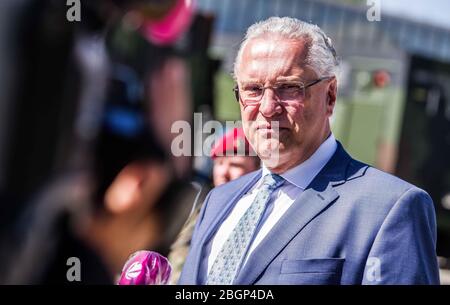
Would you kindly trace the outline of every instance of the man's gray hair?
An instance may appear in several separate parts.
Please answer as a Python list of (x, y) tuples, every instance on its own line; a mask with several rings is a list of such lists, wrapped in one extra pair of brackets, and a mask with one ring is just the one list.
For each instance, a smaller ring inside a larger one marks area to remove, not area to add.
[(331, 40), (318, 26), (294, 18), (286, 17), (271, 17), (263, 21), (258, 22), (249, 27), (247, 31), (244, 39), (241, 44), (234, 63), (234, 77), (237, 78), (237, 70), (242, 56), (243, 50), (248, 41), (252, 39), (268, 35), (276, 35), (292, 39), (309, 39), (310, 43), (307, 56), (304, 63), (316, 73), (318, 77), (331, 76), (337, 76), (339, 61)]

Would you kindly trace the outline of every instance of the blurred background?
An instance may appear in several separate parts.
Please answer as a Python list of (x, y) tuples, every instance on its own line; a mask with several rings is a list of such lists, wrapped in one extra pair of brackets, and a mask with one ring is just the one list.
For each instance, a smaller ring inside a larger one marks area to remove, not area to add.
[[(126, 254), (150, 246), (166, 255), (179, 230), (211, 185), (213, 162), (209, 156), (177, 159), (169, 151), (174, 136), (170, 131), (171, 123), (180, 119), (192, 122), (194, 113), (201, 113), (203, 122), (214, 119), (222, 122), (241, 119), (232, 91), (234, 84), (231, 75), (233, 60), (246, 29), (255, 22), (273, 16), (289, 16), (317, 24), (332, 39), (341, 61), (338, 100), (332, 120), (333, 133), (353, 157), (419, 186), (431, 194), (436, 208), (438, 225), (438, 251), (444, 284), (450, 282), (450, 152), (450, 3), (445, 0), (384, 0), (376, 1), (354, 0), (134, 0), (130, 1), (108, 0), (81, 1), (81, 21), (67, 21), (68, 4), (58, 0), (0, 0), (0, 252), (0, 272), (7, 275), (2, 283), (47, 282), (48, 274), (62, 272), (43, 267), (41, 279), (29, 279), (37, 260), (54, 261), (80, 246), (79, 241), (105, 261), (106, 279), (118, 272)], [(145, 206), (149, 216), (159, 229), (150, 226), (134, 227), (128, 232), (142, 232), (142, 241), (126, 246), (112, 245), (118, 228), (136, 221), (132, 213), (140, 201), (155, 201), (154, 205)], [(129, 200), (131, 207), (123, 213), (115, 198), (131, 187), (123, 181), (148, 181), (147, 172), (152, 172), (156, 181), (166, 181), (155, 194), (145, 188), (138, 193), (139, 200)], [(145, 232), (169, 229), (175, 233), (153, 243)], [(55, 234), (60, 223), (76, 241), (60, 247), (67, 236)], [(117, 257), (110, 258), (98, 253), (105, 244), (117, 250)], [(86, 219), (78, 215), (80, 201), (90, 201)], [(19, 275), (10, 270), (9, 262), (22, 257)], [(175, 184), (185, 200), (174, 199), (167, 195)], [(33, 261), (29, 259), (44, 244), (50, 247)], [(89, 226), (89, 218), (106, 224), (101, 228)], [(201, 134), (202, 126), (193, 127), (192, 136)], [(161, 212), (164, 204), (174, 213)], [(81, 172), (90, 178), (74, 178)], [(85, 232), (71, 227), (91, 228)], [(92, 282), (108, 282), (102, 278)], [(80, 188), (87, 194), (80, 197)], [(153, 164), (165, 164), (157, 169)]]

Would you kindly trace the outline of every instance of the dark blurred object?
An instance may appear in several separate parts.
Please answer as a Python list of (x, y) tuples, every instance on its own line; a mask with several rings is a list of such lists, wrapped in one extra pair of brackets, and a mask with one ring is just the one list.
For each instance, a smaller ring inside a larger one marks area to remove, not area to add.
[[(221, 65), (221, 60), (213, 58), (211, 56), (208, 52), (211, 40), (214, 22), (214, 15), (196, 15), (189, 34), (190, 40), (189, 50), (191, 55), (192, 79), (194, 110), (197, 112), (201, 112), (205, 110), (205, 107), (212, 115), (214, 112), (214, 103), (215, 81), (215, 77)], [(197, 67), (203, 67), (200, 69)]]
[[(157, 20), (171, 9), (177, 1), (171, 0), (159, 1), (155, 0), (131, 1), (93, 0), (82, 2), (81, 22), (68, 22), (66, 18), (67, 6), (65, 1), (53, 0), (28, 0), (16, 8), (17, 16), (12, 27), (15, 31), (8, 36), (7, 46), (15, 54), (14, 67), (15, 76), (13, 94), (8, 107), (9, 126), (4, 127), (9, 131), (2, 147), (5, 167), (2, 173), (4, 183), (0, 185), (0, 197), (7, 198), (1, 206), (2, 224), (1, 233), (11, 219), (15, 219), (25, 203), (30, 201), (30, 197), (34, 194), (53, 177), (63, 172), (67, 166), (67, 157), (79, 144), (74, 138), (73, 126), (77, 124), (78, 116), (85, 106), (90, 110), (101, 111), (101, 105), (85, 105), (93, 102), (91, 97), (99, 94), (85, 91), (101, 91), (99, 79), (107, 77), (98, 72), (106, 67), (99, 66), (105, 59), (102, 54), (103, 37), (106, 31), (132, 9), (142, 12), (150, 22), (152, 17)], [(76, 51), (81, 48), (90, 53), (85, 56), (90, 61), (81, 65)], [(148, 58), (153, 54), (135, 54), (135, 58)], [(94, 72), (97, 83), (93, 85), (88, 76)], [(149, 65), (136, 62), (136, 66), (147, 70)], [(158, 58), (153, 57), (152, 62), (160, 62)], [(92, 64), (98, 65), (92, 69)], [(165, 49), (159, 53), (164, 54)], [(89, 72), (86, 67), (91, 68)]]
[(10, 110), (11, 121), (9, 141), (7, 145), (4, 191), (8, 192), (11, 198), (15, 198), (15, 202), (10, 204), (19, 209), (21, 203), (40, 187), (57, 168), (56, 163), (63, 139), (69, 137), (70, 129), (74, 114), (76, 98), (71, 94), (65, 98), (67, 92), (76, 92), (76, 88), (66, 88), (69, 83), (76, 87), (76, 83), (71, 82), (77, 75), (69, 55), (73, 47), (74, 31), (74, 25), (65, 20), (66, 5), (56, 5), (52, 2), (28, 1), (21, 17), (17, 21), (17, 31), (12, 36), (11, 47), (16, 50), (17, 74), (15, 89), (16, 94), (11, 102), (12, 106)]
[(142, 82), (133, 69), (122, 64), (114, 64), (111, 70), (112, 77), (109, 81), (108, 91), (100, 125), (99, 133), (95, 142), (93, 152), (95, 157), (93, 161), (95, 179), (98, 183), (97, 190), (95, 196), (95, 202), (102, 203), (104, 194), (119, 172), (128, 164), (132, 161), (150, 159), (160, 162), (166, 161), (166, 157), (170, 152), (165, 151), (157, 142), (155, 137), (152, 133), (151, 127), (145, 114), (147, 110), (144, 103), (143, 88)]
[(80, 80), (84, 72), (79, 67), (75, 54), (77, 45), (85, 41), (100, 40), (108, 22), (115, 14), (105, 14), (103, 7), (110, 1), (83, 1), (81, 22), (68, 22), (66, 18), (67, 6), (65, 1), (46, 0), (28, 0), (16, 5), (15, 10), (16, 17), (11, 26), (11, 32), (6, 43), (9, 49), (14, 55), (13, 61), (14, 69), (12, 95), (9, 101), (8, 114), (10, 125), (6, 126), (9, 133), (4, 146), (4, 184), (0, 186), (0, 193), (8, 198), (7, 203), (2, 202), (3, 229), (22, 209), (25, 203), (53, 176), (63, 171), (68, 152), (73, 149), (73, 127), (78, 110), (78, 103), (83, 85)]
[(437, 252), (438, 256), (450, 257), (450, 211), (445, 205), (450, 188), (450, 92), (448, 84), (450, 80), (450, 64), (418, 56), (412, 56), (411, 58), (407, 97), (399, 149), (399, 157), (397, 169), (397, 175), (427, 190), (434, 201), (437, 217)]
[[(180, 171), (177, 165), (179, 160), (171, 160), (169, 131), (160, 129), (179, 119), (189, 120), (188, 111), (179, 112), (178, 109), (190, 109), (188, 93), (182, 83), (187, 72), (183, 68), (183, 60), (172, 46), (159, 47), (151, 44), (134, 29), (125, 29), (118, 15), (129, 11), (117, 11), (110, 1), (93, 1), (83, 7), (81, 24), (66, 22), (65, 17), (67, 6), (59, 1), (36, 2), (25, 10), (20, 46), (23, 71), (19, 75), (19, 82), (23, 87), (16, 99), (13, 132), (6, 178), (8, 197), (13, 198), (8, 204), (10, 223), (3, 223), (4, 233), (0, 242), (2, 257), (1, 271), (6, 283), (67, 283), (67, 258), (78, 257), (82, 262), (82, 283), (114, 283), (114, 275), (123, 264), (122, 258), (136, 249), (149, 247), (165, 255), (188, 214), (197, 191), (189, 183), (189, 169)], [(118, 45), (114, 39), (121, 32), (126, 45)], [(175, 93), (162, 103), (155, 98)], [(150, 86), (156, 80), (161, 87)], [(156, 93), (160, 88), (171, 89)], [(174, 108), (165, 110), (164, 105)]]

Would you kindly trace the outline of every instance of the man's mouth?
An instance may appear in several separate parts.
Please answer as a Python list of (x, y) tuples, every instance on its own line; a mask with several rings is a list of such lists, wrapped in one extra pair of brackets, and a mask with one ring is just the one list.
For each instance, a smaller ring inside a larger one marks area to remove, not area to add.
[(273, 125), (269, 123), (258, 123), (256, 126), (256, 130), (260, 130), (262, 131), (267, 130), (276, 131), (276, 130), (280, 131), (284, 130), (288, 130), (290, 129), (286, 127), (282, 127), (277, 124), (273, 124)]
[(272, 129), (272, 125), (270, 123), (260, 122), (262, 123), (257, 123), (256, 128), (256, 130), (271, 129)]

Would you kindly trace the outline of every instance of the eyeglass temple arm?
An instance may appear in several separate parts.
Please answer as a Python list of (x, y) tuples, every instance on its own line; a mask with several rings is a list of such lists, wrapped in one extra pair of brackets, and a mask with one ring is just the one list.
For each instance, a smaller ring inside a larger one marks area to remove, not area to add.
[(305, 85), (304, 87), (305, 89), (318, 83), (324, 80), (330, 79), (334, 77), (335, 76), (325, 76), (327, 77), (322, 77), (310, 83)]

